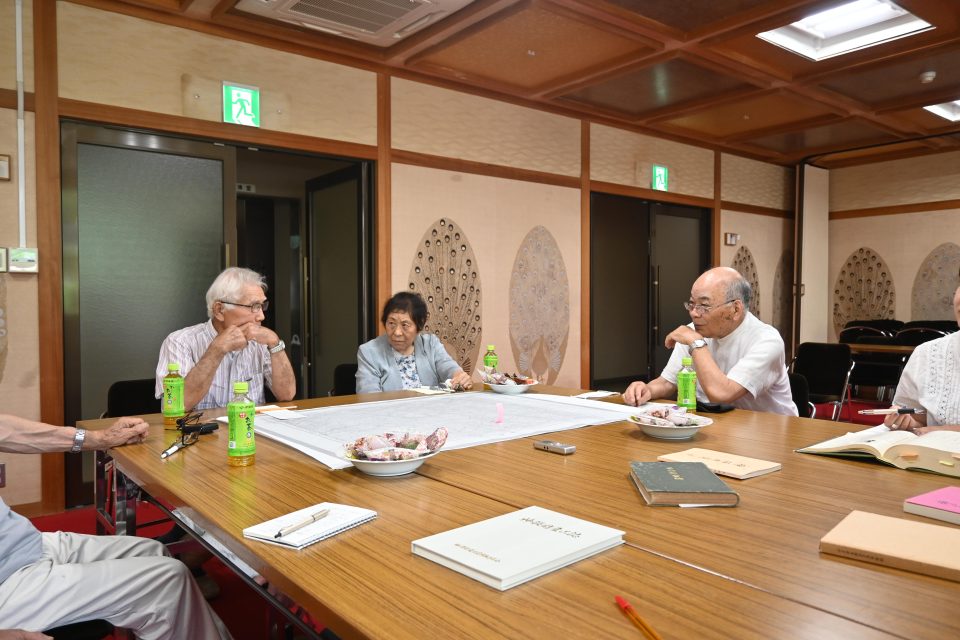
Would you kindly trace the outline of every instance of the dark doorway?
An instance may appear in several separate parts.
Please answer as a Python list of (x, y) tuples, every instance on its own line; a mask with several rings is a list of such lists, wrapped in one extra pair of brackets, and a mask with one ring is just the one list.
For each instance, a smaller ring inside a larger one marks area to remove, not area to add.
[(659, 374), (671, 354), (663, 345), (664, 338), (674, 328), (690, 321), (681, 304), (689, 297), (690, 285), (709, 264), (710, 210), (602, 193), (591, 193), (591, 303), (591, 350), (590, 387), (622, 391), (634, 380), (649, 380)]

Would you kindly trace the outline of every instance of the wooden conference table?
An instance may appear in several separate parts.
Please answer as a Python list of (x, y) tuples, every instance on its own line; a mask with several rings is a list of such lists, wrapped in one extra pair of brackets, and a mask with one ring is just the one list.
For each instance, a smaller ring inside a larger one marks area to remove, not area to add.
[[(613, 604), (614, 595), (624, 595), (664, 638), (960, 638), (960, 583), (819, 554), (818, 539), (853, 509), (931, 522), (902, 512), (903, 498), (954, 483), (947, 477), (899, 470), (877, 464), (793, 453), (796, 448), (843, 433), (849, 425), (736, 410), (719, 416), (692, 440), (677, 442), (651, 439), (626, 422), (559, 432), (552, 437), (578, 446), (575, 455), (564, 457), (532, 449), (532, 437), (444, 453), (428, 460), (415, 475), (376, 479), (352, 469), (332, 471), (301, 453), (261, 436), (255, 465), (243, 469), (226, 466), (225, 428), (164, 461), (158, 455), (175, 436), (163, 430), (160, 415), (146, 416), (152, 427), (146, 443), (112, 451), (117, 468), (151, 495), (175, 505), (266, 578), (343, 638), (637, 638), (639, 633)], [(625, 530), (626, 544), (502, 593), (411, 553), (411, 540), (531, 505), (536, 505)], [(699, 446), (783, 463), (782, 471), (745, 481), (727, 480), (742, 497), (735, 509), (647, 508), (627, 475), (630, 460), (655, 460), (658, 454)], [(240, 531), (248, 526), (325, 500), (376, 509), (379, 519), (299, 551), (246, 540)], [(402, 397), (413, 394), (397, 393), (297, 401), (299, 408)], [(90, 429), (109, 425), (110, 420), (81, 422)], [(572, 394), (577, 390), (546, 388), (551, 393)]]

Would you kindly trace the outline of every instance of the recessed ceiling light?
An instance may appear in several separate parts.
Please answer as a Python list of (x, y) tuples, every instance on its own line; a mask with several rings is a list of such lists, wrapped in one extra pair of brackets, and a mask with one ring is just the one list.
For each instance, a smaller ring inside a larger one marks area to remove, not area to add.
[(822, 60), (925, 31), (935, 27), (888, 0), (853, 0), (837, 7), (809, 16), (799, 21), (777, 29), (757, 34), (759, 38), (815, 61)]
[(934, 105), (926, 106), (923, 108), (929, 111), (952, 122), (960, 121), (960, 100), (956, 100), (956, 101)]

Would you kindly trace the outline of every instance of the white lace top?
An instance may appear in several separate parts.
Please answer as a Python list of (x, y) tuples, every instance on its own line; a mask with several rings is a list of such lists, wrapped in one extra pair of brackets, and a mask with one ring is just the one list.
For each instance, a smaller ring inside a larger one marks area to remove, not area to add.
[(960, 331), (917, 346), (907, 363), (901, 376), (893, 403), (907, 407), (922, 408), (927, 411), (927, 426), (952, 425), (960, 425)]

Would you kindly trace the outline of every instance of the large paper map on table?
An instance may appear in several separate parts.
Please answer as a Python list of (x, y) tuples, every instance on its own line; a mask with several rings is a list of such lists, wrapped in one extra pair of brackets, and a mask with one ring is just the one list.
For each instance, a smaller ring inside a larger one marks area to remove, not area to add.
[[(444, 449), (462, 448), (586, 426), (620, 421), (637, 412), (637, 408), (604, 402), (544, 394), (529, 394), (512, 396), (489, 393), (461, 393), (334, 406), (298, 411), (297, 417), (282, 419), (274, 418), (267, 413), (256, 415), (255, 426), (257, 433), (292, 446), (332, 468), (348, 468), (352, 463), (342, 458), (344, 444), (363, 436), (391, 432), (417, 432), (427, 434), (442, 426), (450, 432)], [(501, 412), (497, 404), (502, 405), (502, 422), (496, 422)]]

